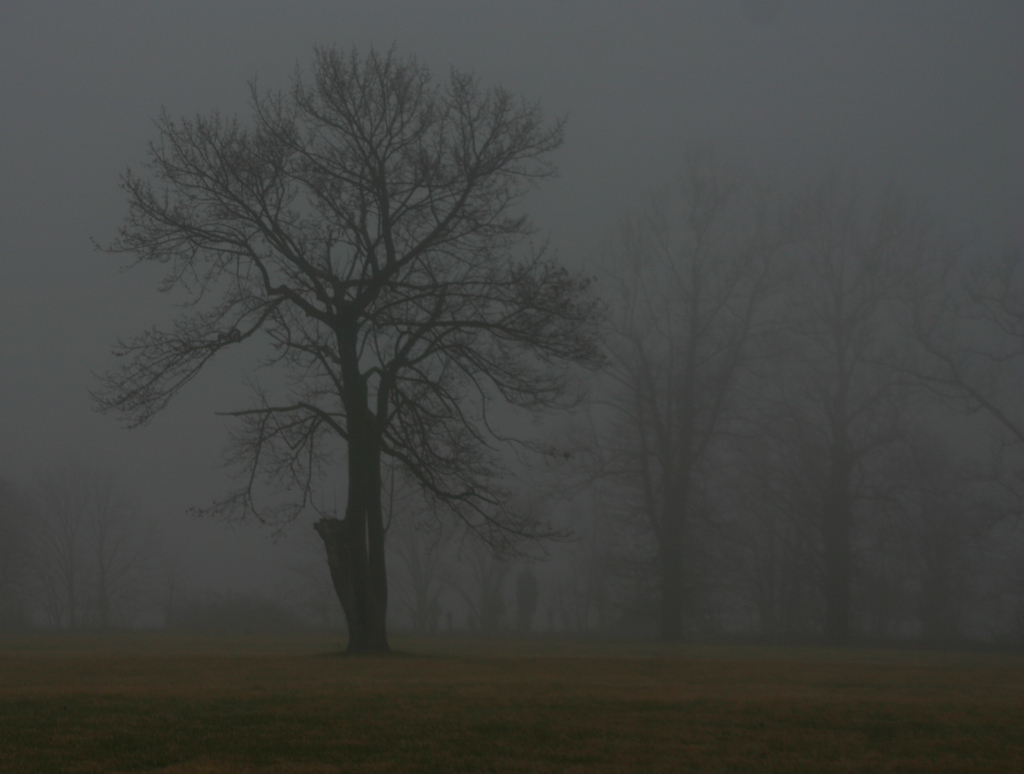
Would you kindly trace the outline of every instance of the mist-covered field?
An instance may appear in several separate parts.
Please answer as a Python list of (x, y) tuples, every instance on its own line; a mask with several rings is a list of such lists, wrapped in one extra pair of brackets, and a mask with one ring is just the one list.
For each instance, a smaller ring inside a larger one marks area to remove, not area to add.
[(758, 772), (1017, 772), (1024, 769), (1024, 663), (1022, 655), (746, 647), (537, 639), (518, 641), (394, 638), (395, 655), (347, 657), (337, 655), (340, 638), (323, 635), (255, 638), (132, 633), (105, 636), (35, 634), (0, 638), (0, 771), (23, 772), (451, 772), (661, 771)]

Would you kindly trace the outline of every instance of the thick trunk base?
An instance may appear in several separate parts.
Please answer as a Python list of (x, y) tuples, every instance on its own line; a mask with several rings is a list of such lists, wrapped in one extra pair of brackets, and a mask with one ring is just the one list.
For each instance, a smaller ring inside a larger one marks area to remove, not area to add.
[(378, 614), (370, 599), (359, 599), (358, 589), (364, 590), (364, 596), (369, 596), (369, 583), (356, 583), (355, 567), (366, 566), (365, 556), (361, 562), (354, 552), (365, 549), (353, 536), (352, 525), (348, 518), (342, 519), (323, 517), (313, 526), (324, 542), (333, 586), (346, 618), (349, 635), (346, 653), (353, 654), (390, 652), (383, 616)]

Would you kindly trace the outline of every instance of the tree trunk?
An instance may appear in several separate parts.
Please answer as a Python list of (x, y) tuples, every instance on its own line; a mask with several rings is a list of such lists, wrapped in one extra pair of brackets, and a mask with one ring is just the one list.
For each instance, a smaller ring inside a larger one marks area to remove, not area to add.
[(675, 642), (682, 639), (683, 631), (684, 587), (683, 518), (685, 511), (685, 503), (675, 502), (666, 505), (661, 531), (660, 552), (662, 588), (659, 623), (659, 633), (662, 640), (668, 642)]
[(681, 540), (677, 537), (661, 546), (662, 593), (660, 613), (660, 637), (663, 641), (672, 642), (682, 639), (683, 623), (683, 561)]
[(324, 542), (333, 585), (346, 618), (349, 636), (346, 651), (350, 653), (389, 652), (385, 623), (386, 605), (382, 608), (379, 602), (381, 592), (373, 582), (373, 575), (369, 570), (370, 562), (365, 525), (353, 518), (351, 509), (344, 519), (322, 518), (313, 525)]
[(354, 639), (358, 641), (362, 640), (362, 633), (353, 634), (361, 625), (355, 614), (355, 607), (352, 572), (352, 559), (349, 554), (352, 542), (349, 538), (349, 521), (324, 517), (314, 524), (314, 529), (318, 532), (324, 543), (333, 586), (346, 618), (351, 643)]
[(369, 594), (368, 605), (368, 650), (386, 652), (390, 651), (386, 629), (386, 616), (388, 600), (387, 575), (385, 557), (385, 534), (383, 522), (381, 460), (381, 437), (374, 420), (368, 432), (368, 446), (366, 471), (367, 539)]
[(833, 476), (825, 506), (823, 532), (824, 543), (826, 623), (825, 630), (827, 642), (832, 645), (847, 645), (851, 634), (849, 624), (850, 618), (851, 550), (850, 538), (852, 515), (848, 479), (842, 472), (836, 471)]
[[(355, 325), (350, 325), (337, 332), (344, 385), (343, 399), (347, 417), (348, 473), (348, 497), (343, 529), (332, 529), (336, 545), (332, 577), (348, 621), (349, 637), (347, 653), (389, 652), (386, 629), (387, 589), (381, 497), (381, 439), (376, 420), (368, 406), (368, 393), (364, 376), (360, 373)], [(340, 581), (334, 579), (335, 565), (340, 573)], [(332, 550), (325, 539), (330, 563)]]
[(346, 617), (349, 635), (347, 653), (389, 652), (386, 627), (387, 591), (384, 561), (384, 536), (380, 505), (379, 472), (379, 456), (376, 471), (371, 466), (375, 459), (352, 440), (356, 433), (351, 433), (349, 447), (349, 495), (345, 519), (322, 518), (314, 526), (324, 542), (333, 584)]

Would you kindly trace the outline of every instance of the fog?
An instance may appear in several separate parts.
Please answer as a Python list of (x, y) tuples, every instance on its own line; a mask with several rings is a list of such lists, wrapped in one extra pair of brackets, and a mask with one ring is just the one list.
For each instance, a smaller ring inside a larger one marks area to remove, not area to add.
[[(261, 88), (286, 88), (297, 66), (309, 67), (314, 44), (416, 55), (442, 81), (452, 66), (540, 103), (547, 118), (566, 118), (565, 143), (551, 156), (560, 174), (531, 193), (523, 204), (542, 235), (565, 264), (598, 274), (618, 222), (648, 205), (650, 192), (664, 189), (695, 148), (713, 148), (715, 157), (790, 192), (807, 190), (836, 169), (868, 193), (896, 190), (943, 244), (967, 244), (980, 255), (1024, 243), (1024, 6), (1013, 0), (971, 3), (780, 0), (690, 0), (682, 2), (480, 4), (467, 2), (283, 3), (7, 3), (0, 10), (0, 478), (25, 492), (62, 471), (110, 471), (139, 521), (138, 533), (157, 575), (171, 566), (192, 593), (286, 595), (323, 556), (310, 511), (282, 530), (250, 523), (230, 525), (190, 515), (189, 508), (206, 506), (232, 486), (222, 462), (229, 422), (215, 413), (247, 406), (249, 354), (220, 356), (150, 423), (129, 431), (113, 417), (97, 414), (90, 396), (100, 373), (116, 367), (111, 345), (174, 318), (174, 299), (156, 292), (161, 273), (146, 265), (123, 271), (130, 258), (96, 249), (113, 241), (127, 211), (119, 176), (129, 167), (141, 173), (161, 110), (173, 117), (212, 113), (249, 117), (247, 81), (256, 77)], [(615, 525), (590, 518), (605, 490), (582, 488), (575, 501), (542, 505), (578, 539), (549, 548), (553, 561), (504, 565), (505, 628), (514, 630), (516, 577), (529, 565), (540, 581), (534, 629), (599, 628), (616, 617), (615, 610), (561, 613), (550, 591), (588, 544), (611, 540)], [(444, 556), (463, 585), (448, 580), (440, 605), (461, 629), (474, 617), (481, 629), (489, 558), (452, 542)], [(398, 627), (414, 623), (408, 604), (408, 554), (389, 556), (394, 587), (391, 611)], [(963, 434), (989, 454), (989, 426), (969, 425)], [(415, 553), (438, 536), (426, 532), (404, 549)], [(159, 623), (160, 613), (139, 612), (138, 623)], [(995, 529), (1013, 532), (1009, 516)], [(940, 427), (965, 420), (944, 415)]]

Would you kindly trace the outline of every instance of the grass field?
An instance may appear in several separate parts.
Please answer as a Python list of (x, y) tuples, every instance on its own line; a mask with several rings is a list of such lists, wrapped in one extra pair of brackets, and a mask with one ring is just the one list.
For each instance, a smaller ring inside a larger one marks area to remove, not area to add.
[(152, 772), (202, 774), (217, 772), (897, 772), (1024, 772), (1024, 660), (1023, 656), (748, 648), (533, 640), (519, 643), (460, 640), (393, 640), (402, 653), (386, 657), (339, 658), (337, 638), (202, 638), (141, 633), (110, 636), (0, 636), (0, 772)]

